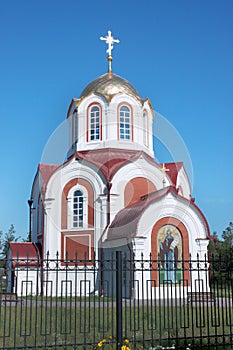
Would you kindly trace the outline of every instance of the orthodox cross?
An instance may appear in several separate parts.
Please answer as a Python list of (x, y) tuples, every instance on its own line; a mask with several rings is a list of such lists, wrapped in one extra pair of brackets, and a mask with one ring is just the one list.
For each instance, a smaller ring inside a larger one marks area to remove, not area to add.
[(163, 163), (162, 169), (161, 169), (163, 174), (163, 178), (162, 183), (163, 181), (163, 187), (165, 187), (166, 179), (165, 181), (166, 173), (166, 172), (170, 171), (170, 170), (166, 168), (165, 164)]
[(108, 59), (108, 72), (111, 72), (111, 65), (112, 57), (111, 53), (113, 48), (113, 44), (115, 43), (119, 43), (120, 41), (118, 39), (114, 39), (114, 37), (113, 37), (111, 32), (109, 29), (108, 34), (106, 37), (100, 37), (100, 40), (104, 40), (108, 46), (108, 49), (106, 51), (108, 54), (107, 61)]

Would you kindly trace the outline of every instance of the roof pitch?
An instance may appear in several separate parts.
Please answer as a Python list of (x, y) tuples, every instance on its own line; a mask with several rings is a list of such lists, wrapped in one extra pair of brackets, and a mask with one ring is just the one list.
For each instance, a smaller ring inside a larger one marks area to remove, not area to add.
[[(89, 151), (77, 151), (75, 154), (76, 159), (90, 163), (97, 167), (103, 174), (107, 181), (111, 181), (114, 176), (119, 169), (123, 166), (130, 162), (134, 162), (142, 156), (154, 165), (161, 167), (153, 158), (143, 151), (128, 150), (109, 148), (104, 149), (100, 149)], [(45, 188), (50, 178), (55, 171), (62, 165), (52, 164), (39, 164), (39, 170), (41, 174), (43, 183), (43, 188)], [(167, 163), (166, 162), (165, 167), (170, 170), (165, 174), (170, 178), (172, 184), (176, 186), (177, 176), (179, 171), (184, 164), (181, 162)]]
[(28, 266), (26, 265), (32, 266), (36, 266), (38, 263), (40, 256), (39, 250), (35, 243), (29, 242), (12, 242), (10, 243), (10, 247), (12, 254), (12, 262), (14, 266)]
[(97, 167), (102, 172), (105, 177), (107, 181), (111, 181), (116, 172), (123, 166), (130, 162), (134, 162), (136, 160), (141, 156), (147, 159), (155, 165), (159, 166), (151, 156), (142, 151), (128, 150), (108, 148), (106, 149), (101, 149), (89, 151), (84, 151), (76, 152), (75, 158), (81, 160), (91, 163)]
[(45, 189), (48, 182), (51, 176), (56, 170), (60, 165), (54, 164), (42, 164), (40, 163), (38, 167), (39, 172), (41, 173), (42, 181), (42, 185), (43, 189)]
[(130, 238), (135, 236), (137, 231), (137, 226), (142, 214), (147, 207), (152, 203), (158, 201), (170, 193), (172, 193), (178, 198), (190, 204), (194, 209), (198, 211), (206, 227), (207, 237), (211, 238), (208, 224), (206, 219), (204, 215), (197, 205), (193, 202), (193, 198), (189, 200), (183, 197), (179, 196), (178, 192), (175, 186), (169, 186), (157, 191), (141, 197), (137, 202), (125, 208), (118, 212), (108, 229), (107, 236), (107, 241), (117, 240), (123, 238)]
[(113, 240), (123, 238), (131, 237), (136, 234), (137, 226), (139, 220), (144, 210), (153, 202), (157, 201), (168, 194), (169, 192), (173, 192), (178, 193), (174, 186), (170, 186), (157, 191), (141, 197), (137, 202), (123, 209), (118, 213), (113, 221), (109, 227), (107, 236), (107, 240)]

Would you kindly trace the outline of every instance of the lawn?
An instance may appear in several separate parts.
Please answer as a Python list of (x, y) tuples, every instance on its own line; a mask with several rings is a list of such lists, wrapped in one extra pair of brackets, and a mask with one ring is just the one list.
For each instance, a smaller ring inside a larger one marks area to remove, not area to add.
[[(12, 349), (92, 349), (102, 339), (108, 339), (112, 345), (115, 349), (116, 327), (116, 304), (114, 300), (96, 297), (76, 299), (72, 298), (59, 299), (40, 299), (27, 297), (24, 301), (1, 303), (0, 308), (0, 349)], [(190, 349), (212, 348), (233, 349), (233, 311), (227, 300), (222, 298), (210, 303), (177, 304), (171, 301), (165, 305), (151, 301), (123, 301), (122, 316), (122, 327), (123, 337), (129, 339), (131, 348), (155, 348), (159, 345), (164, 346), (170, 346), (174, 344), (176, 349), (184, 349), (190, 344)], [(108, 336), (112, 337), (111, 341)]]

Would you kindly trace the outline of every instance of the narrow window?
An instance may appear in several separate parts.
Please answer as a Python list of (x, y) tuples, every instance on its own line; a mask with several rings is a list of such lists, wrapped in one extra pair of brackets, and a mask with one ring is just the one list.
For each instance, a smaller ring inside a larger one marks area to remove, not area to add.
[(91, 141), (96, 140), (100, 140), (100, 109), (99, 107), (95, 105), (96, 106), (92, 106), (89, 112), (89, 140)]
[(83, 227), (84, 215), (83, 209), (84, 211), (83, 205), (84, 199), (83, 192), (80, 190), (76, 190), (73, 195), (73, 227), (75, 228), (79, 228)]
[[(67, 200), (67, 228), (72, 230), (73, 229), (77, 230), (85, 228), (89, 227), (88, 226), (88, 192), (86, 188), (85, 187), (78, 184), (78, 185), (75, 186), (71, 188), (66, 198)], [(66, 228), (65, 224), (62, 228)]]
[(120, 133), (119, 133), (121, 141), (122, 140), (131, 140), (131, 116), (130, 109), (126, 106), (125, 105), (120, 107), (120, 111), (119, 126)]
[(73, 113), (73, 117), (72, 115), (73, 121), (72, 119), (73, 123), (73, 133), (72, 131), (73, 138), (72, 143), (73, 145), (77, 143), (78, 139), (78, 119), (77, 110), (75, 109)]

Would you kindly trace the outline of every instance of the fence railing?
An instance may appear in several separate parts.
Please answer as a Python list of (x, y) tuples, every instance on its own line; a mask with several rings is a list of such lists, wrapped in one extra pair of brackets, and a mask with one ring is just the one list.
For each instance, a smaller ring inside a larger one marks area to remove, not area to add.
[(18, 259), (1, 262), (1, 266), (5, 266), (5, 275), (0, 275), (0, 349), (91, 349), (95, 348), (120, 349), (124, 344), (133, 349), (233, 349), (233, 258), (217, 260), (199, 259), (182, 260), (177, 262), (156, 260), (132, 257), (129, 259), (118, 251), (115, 255), (103, 256), (99, 259), (90, 260), (60, 260), (58, 256), (54, 259), (47, 257), (43, 260), (37, 261)]

